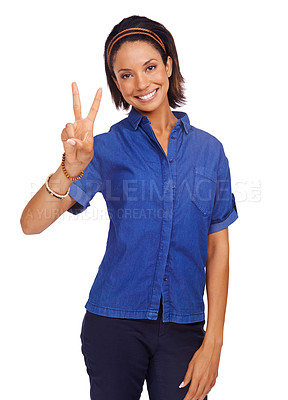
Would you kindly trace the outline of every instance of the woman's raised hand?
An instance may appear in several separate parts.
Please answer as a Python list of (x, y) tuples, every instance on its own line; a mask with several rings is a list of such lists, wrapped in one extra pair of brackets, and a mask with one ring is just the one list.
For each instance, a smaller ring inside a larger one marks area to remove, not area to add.
[(68, 172), (71, 176), (75, 176), (85, 169), (92, 159), (94, 154), (93, 147), (94, 138), (93, 137), (93, 128), (95, 119), (99, 108), (102, 95), (102, 88), (99, 88), (96, 93), (94, 100), (87, 117), (83, 119), (81, 113), (81, 106), (78, 88), (76, 82), (72, 82), (73, 106), (75, 119), (75, 123), (67, 123), (61, 134), (61, 139), (63, 143), (65, 154), (65, 166)]

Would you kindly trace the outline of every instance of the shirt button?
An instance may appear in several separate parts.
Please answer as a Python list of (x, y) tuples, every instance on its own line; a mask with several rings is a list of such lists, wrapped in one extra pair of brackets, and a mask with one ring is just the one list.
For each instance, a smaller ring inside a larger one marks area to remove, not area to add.
[(169, 279), (166, 277), (164, 277), (163, 280), (166, 281)]
[(172, 159), (170, 159), (169, 162), (171, 163), (175, 160)]
[(173, 189), (175, 189), (175, 185), (173, 183), (172, 188)]
[(172, 139), (176, 139), (175, 136), (171, 136)]

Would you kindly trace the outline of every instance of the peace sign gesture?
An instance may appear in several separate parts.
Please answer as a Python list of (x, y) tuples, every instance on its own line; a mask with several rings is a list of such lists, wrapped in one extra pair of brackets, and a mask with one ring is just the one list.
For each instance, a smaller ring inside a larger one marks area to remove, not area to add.
[(81, 113), (81, 105), (79, 91), (76, 82), (72, 82), (73, 106), (75, 121), (74, 123), (67, 123), (61, 134), (61, 139), (63, 143), (65, 154), (65, 166), (68, 172), (71, 176), (75, 176), (85, 169), (92, 159), (94, 154), (93, 147), (94, 140), (93, 131), (94, 122), (99, 108), (102, 95), (102, 88), (99, 88), (96, 93), (94, 100), (87, 117), (83, 119)]

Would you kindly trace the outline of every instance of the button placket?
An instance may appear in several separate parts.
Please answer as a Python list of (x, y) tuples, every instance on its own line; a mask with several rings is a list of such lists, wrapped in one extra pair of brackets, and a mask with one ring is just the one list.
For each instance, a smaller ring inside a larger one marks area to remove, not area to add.
[(171, 169), (172, 179), (172, 188), (173, 194), (172, 192), (173, 200), (173, 205), (174, 203), (176, 190), (175, 192), (176, 184), (176, 170), (177, 164), (176, 160), (177, 148), (177, 140), (176, 133), (178, 132), (179, 135), (179, 129), (177, 129), (177, 131), (170, 135), (169, 140), (168, 150), (169, 160), (169, 164)]
[[(170, 241), (173, 221), (174, 199), (176, 176), (176, 164), (175, 160), (177, 141), (169, 136), (168, 151), (168, 155), (167, 157), (162, 147), (158, 141), (150, 124), (145, 124), (146, 131), (149, 135), (156, 143), (164, 157), (161, 157), (163, 192), (163, 209), (162, 228), (160, 236), (161, 240), (155, 268), (155, 279), (153, 283), (152, 296), (149, 310), (151, 315), (157, 307), (159, 300), (159, 293), (161, 293), (163, 283), (163, 279), (166, 272), (166, 266), (170, 245)], [(163, 334), (165, 326), (161, 318), (159, 329), (159, 334)], [(177, 127), (172, 129), (173, 133), (172, 136), (175, 137)], [(166, 288), (167, 295), (169, 298), (168, 287)], [(164, 311), (166, 311), (166, 315), (169, 315), (169, 309)], [(165, 320), (165, 316), (163, 314), (163, 320)], [(164, 277), (168, 280), (168, 277)]]
[[(167, 156), (170, 179), (173, 181), (169, 183), (172, 192), (172, 200), (171, 213), (170, 218), (172, 226), (173, 224), (174, 202), (175, 198), (176, 176), (176, 170), (177, 162), (176, 164), (177, 144), (175, 133), (170, 135), (169, 139), (168, 148), (168, 158)], [(170, 245), (170, 239), (169, 241), (169, 246), (166, 260), (166, 264), (164, 270), (163, 282), (164, 286), (163, 289), (166, 294), (165, 298), (169, 300), (169, 284), (168, 267), (167, 263)], [(165, 327), (167, 323), (161, 322), (159, 332), (159, 336), (165, 333)], [(169, 308), (166, 313), (166, 315), (169, 314)], [(163, 312), (163, 321), (165, 316)], [(171, 193), (171, 191), (167, 192)]]

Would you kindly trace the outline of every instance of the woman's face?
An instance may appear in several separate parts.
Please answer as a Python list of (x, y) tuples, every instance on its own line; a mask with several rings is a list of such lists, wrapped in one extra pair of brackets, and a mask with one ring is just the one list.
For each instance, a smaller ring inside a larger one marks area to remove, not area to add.
[(160, 54), (150, 43), (143, 41), (136, 41), (134, 42), (124, 42), (115, 55), (113, 68), (117, 81), (113, 78), (124, 99), (135, 108), (143, 112), (150, 112), (165, 104), (169, 107), (167, 92), (169, 87), (169, 78), (172, 73), (172, 58), (168, 56), (166, 67), (164, 64)]

